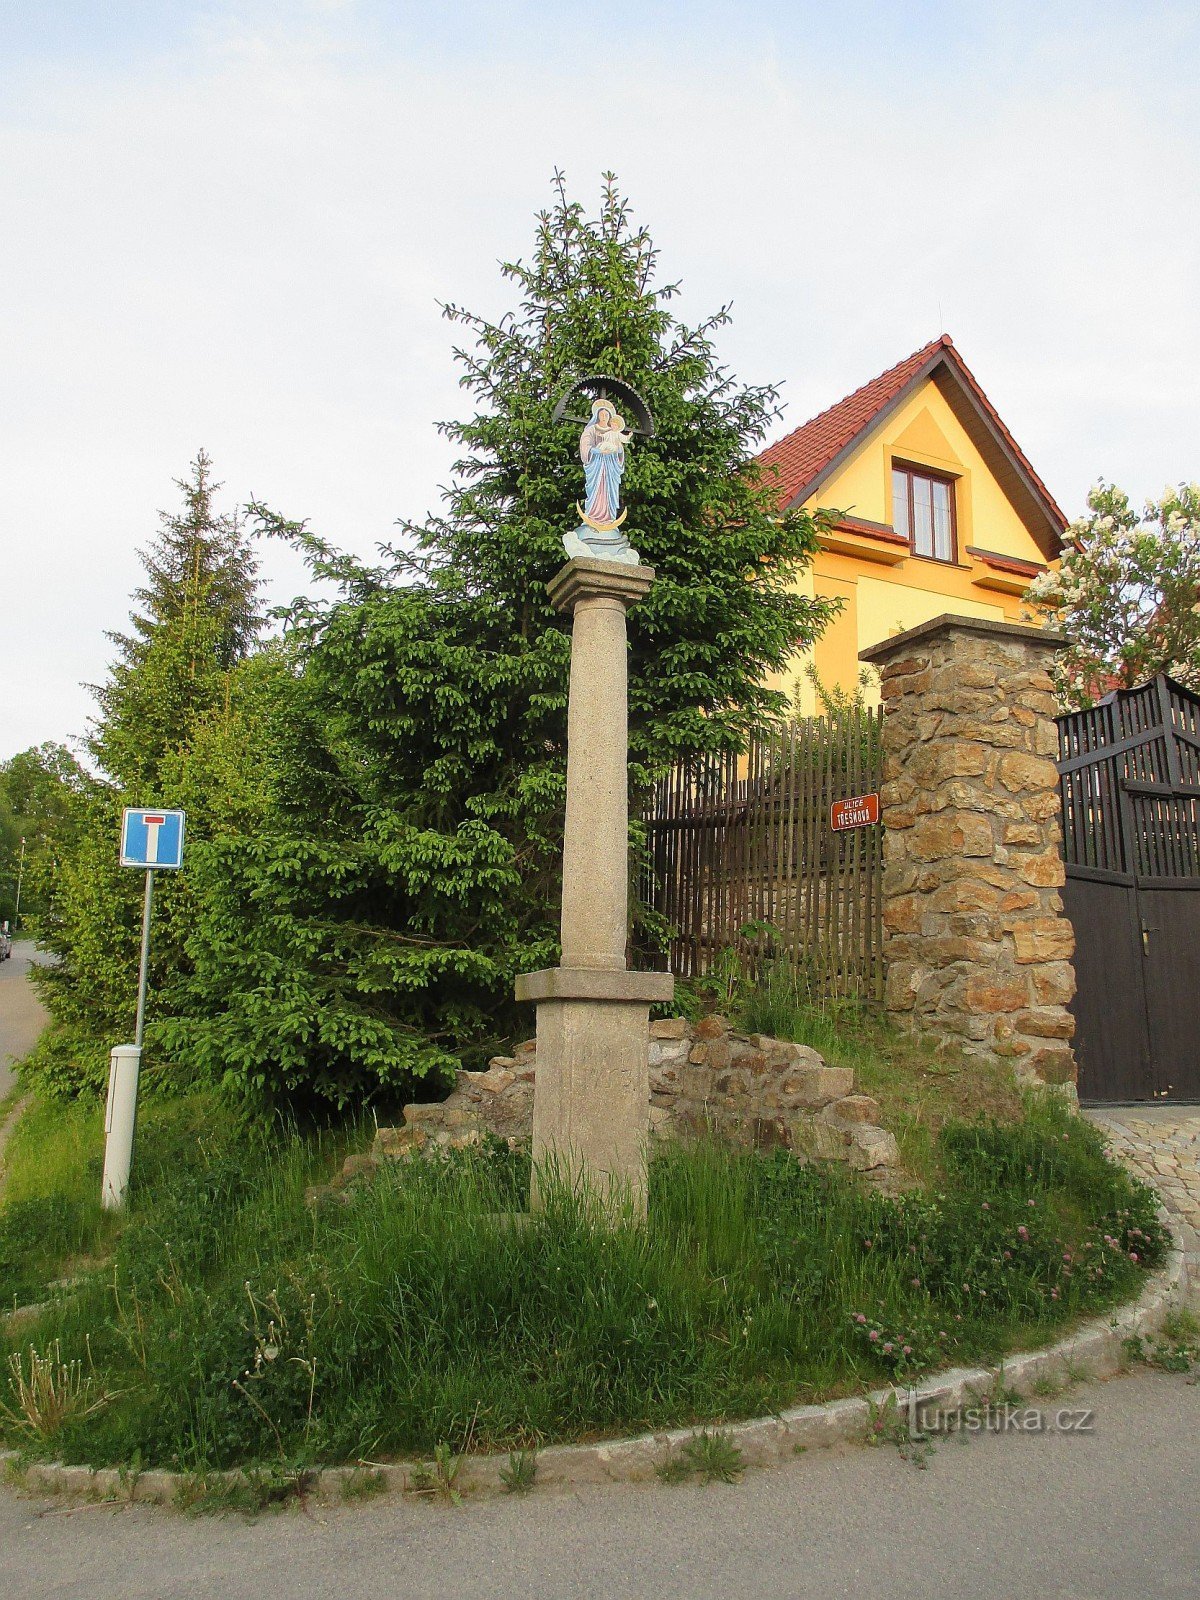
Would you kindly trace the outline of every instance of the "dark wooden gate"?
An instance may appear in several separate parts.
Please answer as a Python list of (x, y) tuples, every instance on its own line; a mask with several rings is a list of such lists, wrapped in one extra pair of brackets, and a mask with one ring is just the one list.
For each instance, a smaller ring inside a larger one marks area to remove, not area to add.
[(1199, 1100), (1200, 1088), (1200, 698), (1162, 674), (1146, 686), (1112, 693), (1092, 708), (1058, 718), (1066, 884), (1063, 903), (1075, 929), (1078, 990), (1074, 1005), (1080, 1097), (1088, 1101)]

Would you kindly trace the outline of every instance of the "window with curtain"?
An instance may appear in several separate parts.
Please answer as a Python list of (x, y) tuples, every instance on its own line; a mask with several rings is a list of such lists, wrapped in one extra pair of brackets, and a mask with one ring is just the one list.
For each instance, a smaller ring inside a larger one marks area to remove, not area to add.
[(892, 465), (893, 527), (908, 540), (915, 555), (948, 562), (956, 562), (954, 495), (953, 480), (914, 469)]

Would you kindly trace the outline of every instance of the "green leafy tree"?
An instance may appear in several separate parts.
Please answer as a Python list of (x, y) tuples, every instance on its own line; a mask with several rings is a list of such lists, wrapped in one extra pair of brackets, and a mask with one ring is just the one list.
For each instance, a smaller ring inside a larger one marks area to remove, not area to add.
[(43, 913), (58, 860), (77, 835), (82, 802), (90, 787), (89, 777), (65, 745), (47, 742), (14, 755), (0, 765), (0, 918), (14, 919), (19, 881), (22, 923), (33, 922)]
[(658, 283), (658, 252), (609, 179), (597, 218), (569, 199), (560, 178), (553, 207), (539, 217), (531, 260), (502, 266), (517, 305), (497, 322), (448, 306), (447, 317), (466, 337), (455, 353), (475, 414), (444, 427), (461, 451), (442, 515), (403, 530), (373, 568), (336, 553), (327, 542), (259, 505), (260, 527), (297, 545), (337, 598), (296, 604), (288, 624), (297, 668), (269, 743), (275, 763), (269, 824), (253, 838), (225, 838), (212, 858), (211, 888), (187, 945), (194, 968), (169, 1036), (178, 1056), (255, 1094), (307, 1093), (338, 1102), (409, 1093), (415, 1079), (479, 1060), (528, 1022), (511, 1000), (514, 975), (556, 961), (569, 624), (551, 608), (544, 587), (565, 560), (561, 541), (581, 493), (577, 425), (552, 420), (556, 399), (581, 375), (600, 372), (631, 382), (650, 404), (657, 431), (631, 448), (625, 480), (633, 541), (659, 579), (631, 618), (630, 697), (631, 778), (635, 803), (664, 765), (683, 752), (741, 748), (752, 731), (787, 712), (787, 698), (767, 685), (823, 627), (830, 605), (801, 595), (797, 579), (817, 545), (809, 515), (779, 512), (773, 486), (760, 480), (752, 458), (778, 406), (774, 388), (741, 386), (718, 362), (714, 342), (728, 311), (687, 327), (673, 315), (674, 285)]
[[(141, 874), (119, 867), (117, 847), (122, 806), (186, 806), (189, 852), (220, 826), (229, 808), (224, 788), (197, 771), (213, 744), (212, 725), (237, 720), (243, 660), (259, 625), (257, 563), (236, 515), (217, 512), (209, 458), (201, 451), (187, 480), (178, 480), (184, 503), (179, 513), (162, 513), (158, 536), (141, 556), (149, 581), (135, 592), (130, 633), (110, 635), (118, 650), (106, 681), (95, 690), (99, 710), (87, 744), (103, 774), (81, 791), (72, 838), (60, 857), (39, 923), (40, 940), (59, 960), (36, 974), (53, 1019), (28, 1068), (50, 1087), (70, 1090), (104, 1084), (110, 1045), (132, 1035), (143, 889)], [(187, 967), (184, 941), (194, 915), (187, 867), (183, 874), (160, 874), (156, 892), (153, 981), (157, 1028), (172, 1007), (172, 996)], [(252, 772), (257, 754), (247, 740), (240, 757)], [(158, 1033), (150, 1031), (148, 1067), (155, 1068)]]
[(1065, 704), (1087, 706), (1114, 688), (1128, 688), (1162, 671), (1188, 686), (1200, 689), (1200, 485), (1179, 485), (1137, 514), (1123, 490), (1101, 482), (1088, 493), (1088, 515), (1071, 525), (1059, 570), (1046, 572), (1032, 583), (1026, 598), (1034, 616), (1067, 635), (1067, 647), (1055, 661), (1056, 686)]
[(12, 919), (16, 916), (18, 879), (21, 872), (21, 826), (13, 811), (3, 786), (0, 781), (0, 919)]

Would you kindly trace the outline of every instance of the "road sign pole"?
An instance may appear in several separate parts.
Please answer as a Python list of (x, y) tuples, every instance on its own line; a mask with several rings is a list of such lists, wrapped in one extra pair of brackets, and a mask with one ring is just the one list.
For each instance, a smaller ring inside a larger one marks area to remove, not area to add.
[(134, 1045), (119, 1045), (111, 1051), (108, 1097), (105, 1121), (105, 1156), (101, 1204), (107, 1209), (116, 1209), (124, 1204), (132, 1160), (136, 1120), (138, 1084), (143, 1043), (147, 994), (154, 876), (157, 870), (176, 870), (182, 867), (185, 814), (182, 810), (154, 810), (126, 807), (122, 815), (120, 865), (145, 870), (145, 882)]
[(111, 1053), (108, 1097), (105, 1122), (105, 1157), (102, 1184), (102, 1206), (106, 1209), (119, 1209), (125, 1201), (132, 1161), (136, 1124), (137, 1098), (147, 993), (154, 871), (146, 869), (134, 1046), (116, 1046)]
[(145, 884), (135, 1035), (135, 1046), (140, 1050), (143, 1043), (144, 1024), (147, 989), (154, 872), (148, 869), (145, 875)]

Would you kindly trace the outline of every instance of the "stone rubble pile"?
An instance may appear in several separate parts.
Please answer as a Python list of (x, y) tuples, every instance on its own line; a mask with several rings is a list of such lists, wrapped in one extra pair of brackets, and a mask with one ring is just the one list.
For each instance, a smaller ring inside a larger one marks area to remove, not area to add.
[[(724, 1017), (713, 1015), (693, 1024), (682, 1017), (650, 1022), (648, 1033), (651, 1129), (655, 1137), (688, 1137), (707, 1132), (735, 1144), (788, 1149), (800, 1160), (840, 1161), (883, 1188), (894, 1186), (899, 1156), (894, 1136), (879, 1125), (880, 1107), (870, 1096), (855, 1092), (853, 1071), (828, 1065), (816, 1050), (787, 1041), (735, 1032)], [(444, 1101), (406, 1106), (402, 1125), (378, 1129), (371, 1153), (349, 1157), (334, 1187), (376, 1170), (380, 1162), (430, 1148), (470, 1146), (489, 1134), (516, 1146), (531, 1140), (536, 1059), (535, 1041), (520, 1044), (512, 1056), (494, 1057), (485, 1071), (459, 1071), (454, 1091)]]

